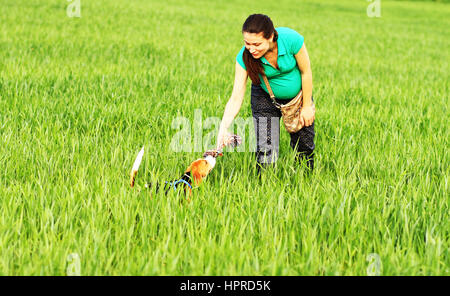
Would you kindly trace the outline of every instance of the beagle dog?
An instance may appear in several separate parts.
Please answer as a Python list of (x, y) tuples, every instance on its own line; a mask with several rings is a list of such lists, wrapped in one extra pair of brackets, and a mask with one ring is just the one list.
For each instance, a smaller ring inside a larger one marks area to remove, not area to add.
[[(225, 146), (236, 147), (242, 143), (241, 137), (234, 135), (230, 135), (230, 137), (225, 141), (223, 145), (215, 150), (209, 150), (204, 153), (202, 158), (197, 159), (190, 164), (180, 179), (165, 182), (164, 189), (166, 194), (171, 187), (175, 190), (183, 185), (185, 193), (192, 195), (193, 186), (199, 186), (212, 170), (215, 166), (217, 157), (223, 156), (222, 150)], [(135, 179), (144, 153), (144, 146), (139, 153), (136, 159), (130, 174), (130, 186), (133, 187), (135, 183)], [(150, 188), (153, 184), (145, 184), (145, 188)], [(158, 192), (160, 186), (157, 182), (156, 187), (156, 192)]]

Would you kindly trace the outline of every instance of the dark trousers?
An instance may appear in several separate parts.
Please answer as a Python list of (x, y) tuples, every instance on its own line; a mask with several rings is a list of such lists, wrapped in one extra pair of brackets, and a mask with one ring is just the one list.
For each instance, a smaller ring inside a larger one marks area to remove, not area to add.
[[(281, 111), (274, 105), (268, 93), (262, 89), (259, 85), (252, 84), (251, 91), (251, 105), (256, 137), (256, 156), (258, 172), (260, 172), (260, 168), (275, 163), (278, 158), (279, 150), (280, 126)], [(295, 133), (290, 133), (290, 146), (297, 152), (297, 160), (300, 162), (306, 159), (307, 165), (311, 172), (314, 167), (314, 156), (313, 152), (315, 148), (314, 139), (315, 134), (314, 129), (314, 121), (311, 126), (305, 127)], [(293, 99), (284, 100), (276, 99), (278, 103), (285, 104)]]

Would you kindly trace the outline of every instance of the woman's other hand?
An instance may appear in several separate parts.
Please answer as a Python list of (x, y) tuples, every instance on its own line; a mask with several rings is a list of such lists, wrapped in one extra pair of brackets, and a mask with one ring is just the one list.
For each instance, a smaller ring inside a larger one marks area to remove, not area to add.
[(305, 106), (301, 109), (300, 114), (301, 119), (303, 120), (304, 126), (310, 126), (314, 122), (315, 116), (315, 108), (312, 104), (311, 106)]

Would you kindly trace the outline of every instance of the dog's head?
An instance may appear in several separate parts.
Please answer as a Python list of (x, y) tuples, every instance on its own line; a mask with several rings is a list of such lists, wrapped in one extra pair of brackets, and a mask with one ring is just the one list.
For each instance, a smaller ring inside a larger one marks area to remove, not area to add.
[(202, 179), (206, 177), (208, 175), (215, 165), (216, 161), (215, 157), (211, 156), (212, 155), (207, 155), (205, 158), (199, 159), (191, 163), (191, 164), (187, 169), (185, 173), (190, 173), (190, 175), (193, 179), (196, 186), (197, 186), (201, 183)]

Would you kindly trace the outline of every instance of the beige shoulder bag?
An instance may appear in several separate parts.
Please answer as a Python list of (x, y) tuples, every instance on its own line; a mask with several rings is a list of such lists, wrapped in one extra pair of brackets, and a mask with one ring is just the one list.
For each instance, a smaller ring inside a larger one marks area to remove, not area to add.
[(274, 104), (281, 112), (286, 130), (290, 133), (294, 133), (298, 131), (303, 127), (302, 122), (300, 117), (300, 113), (302, 105), (303, 98), (302, 94), (302, 90), (298, 93), (296, 97), (286, 104), (283, 105), (277, 102), (273, 93), (266, 75), (262, 75), (266, 86), (269, 92), (271, 98)]

